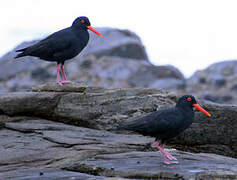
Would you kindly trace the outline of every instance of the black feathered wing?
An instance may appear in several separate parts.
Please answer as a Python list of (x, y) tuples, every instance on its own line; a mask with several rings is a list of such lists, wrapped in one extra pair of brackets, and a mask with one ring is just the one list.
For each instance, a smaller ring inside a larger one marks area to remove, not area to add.
[(174, 116), (180, 116), (178, 115), (176, 107), (166, 109), (157, 111), (149, 114), (136, 120), (130, 122), (124, 125), (119, 126), (118, 129), (123, 129), (133, 131), (140, 133), (144, 135), (147, 135), (155, 137), (162, 139), (163, 135), (167, 137), (168, 131), (170, 132), (171, 131), (176, 128), (177, 128), (177, 121), (175, 121), (176, 117)]
[(42, 59), (49, 60), (49, 61), (52, 60), (53, 61), (62, 59), (64, 57), (60, 57), (61, 53), (62, 55), (64, 51), (70, 50), (73, 41), (73, 37), (67, 35), (69, 30), (65, 29), (54, 33), (46, 38), (40, 41), (34, 45), (30, 46), (29, 47), (17, 50), (16, 52), (23, 52), (16, 56), (16, 58), (31, 55), (29, 56), (34, 56), (38, 57)]

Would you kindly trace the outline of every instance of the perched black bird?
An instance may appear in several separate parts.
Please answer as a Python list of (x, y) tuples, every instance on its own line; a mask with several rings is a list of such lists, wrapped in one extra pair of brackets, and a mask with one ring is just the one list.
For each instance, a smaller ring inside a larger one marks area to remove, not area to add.
[[(67, 78), (64, 72), (64, 62), (69, 59), (73, 58), (79, 54), (87, 44), (89, 40), (89, 36), (88, 29), (102, 37), (102, 35), (97, 31), (90, 26), (90, 20), (86, 17), (82, 16), (75, 19), (71, 27), (58, 31), (50, 35), (46, 38), (31, 46), (21, 49), (20, 49), (15, 52), (22, 52), (15, 57), (16, 58), (27, 56), (34, 56), (47, 61), (57, 61), (57, 82), (61, 85), (65, 83), (70, 83)], [(60, 70), (62, 75), (65, 80), (60, 80)]]
[(175, 107), (172, 107), (154, 112), (147, 115), (124, 125), (121, 125), (116, 129), (121, 130), (129, 130), (134, 131), (140, 133), (144, 135), (155, 137), (154, 145), (161, 151), (165, 164), (178, 163), (177, 159), (170, 154), (164, 150), (164, 143), (167, 139), (174, 138), (186, 129), (191, 125), (194, 119), (194, 114), (193, 107), (199, 110), (208, 116), (212, 116), (200, 106), (197, 103), (195, 99), (192, 95), (185, 95), (180, 97)]

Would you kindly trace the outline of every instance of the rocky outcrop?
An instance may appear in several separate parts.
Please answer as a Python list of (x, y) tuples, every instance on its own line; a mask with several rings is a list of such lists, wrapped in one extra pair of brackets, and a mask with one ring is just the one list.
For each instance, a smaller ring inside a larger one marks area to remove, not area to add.
[[(163, 88), (170, 89), (171, 87), (175, 87), (179, 88), (183, 86), (184, 77), (177, 69), (171, 66), (155, 66), (150, 63), (144, 47), (139, 37), (132, 32), (127, 30), (123, 30), (108, 28), (100, 28), (99, 30), (103, 35), (102, 39), (92, 33), (88, 45), (77, 57), (65, 63), (67, 74), (69, 79), (75, 82), (83, 82), (90, 86), (99, 86), (107, 88), (117, 88), (142, 87)], [(19, 59), (14, 59), (16, 49), (24, 48), (37, 42), (37, 41), (23, 43), (4, 56), (0, 60), (0, 91), (21, 91), (30, 90), (32, 87), (43, 83), (56, 81), (56, 72), (55, 63), (43, 61), (36, 58), (27, 56)]]
[[(175, 94), (158, 89), (108, 89), (97, 87), (87, 87), (82, 84), (73, 83), (63, 86), (59, 86), (56, 84), (46, 84), (33, 89), (34, 92), (0, 93), (0, 112), (5, 115), (10, 116), (25, 116), (42, 118), (94, 129), (112, 130), (120, 123), (132, 120), (158, 109), (164, 108), (175, 104), (177, 97)], [(236, 106), (221, 105), (200, 101), (203, 107), (213, 114), (212, 118), (207, 117), (201, 113), (197, 111), (195, 121), (190, 128), (177, 138), (170, 142), (174, 147), (197, 152), (207, 152), (216, 153), (233, 157), (237, 157), (237, 135), (235, 122), (237, 111)]]
[[(143, 113), (151, 112), (161, 108), (169, 106), (175, 102), (176, 96), (171, 93), (157, 89), (108, 89), (96, 87), (86, 87), (81, 84), (74, 83), (58, 87), (57, 83), (48, 84), (32, 89), (36, 92), (27, 92), (5, 93), (0, 94), (0, 112), (9, 116), (20, 115), (34, 116), (82, 126), (99, 129), (111, 129), (119, 122), (139, 116)], [(75, 90), (72, 93), (70, 89)]]
[[(177, 96), (169, 92), (157, 89), (108, 89), (97, 87), (89, 87), (82, 84), (73, 83), (62, 86), (51, 84), (45, 84), (35, 88), (30, 92), (0, 93), (0, 170), (1, 178), (14, 180), (25, 179), (94, 179), (109, 179), (113, 177), (124, 179), (213, 179), (237, 179), (237, 159), (208, 153), (214, 153), (237, 157), (237, 145), (235, 119), (237, 107), (233, 106), (225, 106), (201, 101), (201, 104), (213, 115), (210, 119), (197, 112), (195, 121), (191, 127), (178, 137), (170, 141), (169, 145), (180, 150), (169, 149), (180, 161), (180, 165), (164, 165), (160, 155), (152, 144), (154, 138), (126, 132), (118, 132), (113, 129), (120, 123), (132, 120), (153, 111), (176, 104)], [(206, 152), (204, 153), (190, 153), (192, 152)], [(191, 152), (180, 151), (186, 150)]]
[(27, 117), (6, 117), (4, 121), (4, 126), (0, 131), (0, 135), (1, 139), (0, 144), (1, 149), (0, 164), (0, 179), (8, 180), (9, 179), (13, 180), (42, 179), (52, 180), (56, 178), (64, 180), (70, 179), (96, 179), (111, 180), (115, 177), (114, 179), (198, 179), (206, 180), (211, 179), (236, 179), (237, 163), (236, 159), (226, 157), (218, 155), (201, 153), (199, 154), (189, 153), (172, 149), (168, 150), (179, 159), (181, 165), (163, 165), (161, 156), (150, 143), (153, 139), (139, 135), (135, 135), (117, 134), (102, 130), (97, 130), (73, 126), (37, 118)]
[(140, 60), (148, 60), (148, 56), (142, 43), (139, 37), (134, 33), (128, 30), (123, 30), (111, 28), (97, 28), (99, 32), (103, 34), (103, 38), (98, 38), (98, 36), (93, 33), (90, 32), (90, 40), (87, 46), (83, 52), (82, 51), (82, 56), (87, 55), (94, 55), (98, 58), (104, 56), (113, 56), (117, 57), (133, 59)]
[(187, 91), (192, 93), (201, 98), (218, 103), (235, 104), (237, 103), (236, 91), (237, 87), (237, 63), (236, 59), (231, 61), (225, 61), (216, 63), (211, 65), (205, 69), (203, 70), (197, 71), (191, 78), (187, 80)]
[(139, 69), (130, 76), (128, 80), (130, 87), (138, 87), (155, 88), (159, 88), (167, 90), (171, 90), (176, 91), (176, 89), (181, 90), (179, 89), (184, 89), (185, 85), (185, 79), (182, 73), (176, 68), (170, 65), (166, 66), (152, 66), (144, 65), (140, 67), (139, 68)]

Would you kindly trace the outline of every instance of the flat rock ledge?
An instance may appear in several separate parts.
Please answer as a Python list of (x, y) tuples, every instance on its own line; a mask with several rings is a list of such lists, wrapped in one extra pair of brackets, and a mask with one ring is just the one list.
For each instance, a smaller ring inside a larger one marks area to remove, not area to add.
[(151, 144), (153, 138), (146, 137), (134, 134), (118, 134), (102, 130), (91, 129), (69, 125), (62, 123), (50, 121), (44, 119), (26, 118), (19, 118), (12, 122), (6, 122), (0, 131), (0, 150), (1, 154), (0, 159), (0, 179), (9, 180), (26, 180), (33, 179), (41, 180), (45, 179), (49, 180), (62, 179), (89, 179), (145, 179), (198, 179), (202, 180), (217, 179), (237, 179), (237, 159), (227, 157), (219, 155), (204, 153), (192, 153), (171, 149), (166, 149), (171, 153), (177, 157), (180, 163), (176, 165), (163, 165), (161, 156)]
[(152, 144), (154, 138), (146, 137), (141, 135), (114, 131), (115, 127), (120, 123), (131, 120), (149, 113), (175, 104), (177, 97), (174, 93), (157, 89), (108, 89), (97, 87), (88, 87), (82, 84), (73, 83), (62, 86), (52, 83), (34, 88), (32, 92), (0, 93), (0, 179), (9, 180), (39, 180), (94, 179), (116, 180), (123, 179), (203, 179), (237, 179), (237, 159), (231, 157), (237, 157), (236, 121), (237, 107), (233, 106), (215, 104), (203, 101), (198, 102), (214, 115), (209, 119), (197, 111), (195, 121), (191, 127), (178, 137), (172, 140), (167, 148), (178, 159), (180, 163), (176, 165), (163, 165), (161, 156)]

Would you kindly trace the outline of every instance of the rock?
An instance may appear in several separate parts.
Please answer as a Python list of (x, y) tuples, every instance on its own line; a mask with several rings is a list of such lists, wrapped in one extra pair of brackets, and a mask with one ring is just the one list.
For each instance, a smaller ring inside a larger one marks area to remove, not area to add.
[(80, 84), (72, 82), (69, 84), (65, 84), (62, 86), (60, 86), (56, 83), (54, 83), (50, 82), (52, 83), (47, 83), (31, 89), (33, 90), (31, 91), (38, 92), (42, 92), (40, 91), (49, 92), (78, 92), (82, 93), (85, 92), (86, 88), (86, 85), (84, 84)]
[[(117, 125), (126, 121), (130, 121), (159, 109), (174, 105), (177, 99), (176, 95), (172, 93), (158, 89), (139, 88), (135, 89), (110, 89), (95, 87), (86, 87), (82, 88), (82, 84), (72, 83), (62, 87), (56, 84), (47, 84), (34, 88), (34, 92), (0, 93), (0, 114), (15, 117), (22, 116), (43, 118), (46, 119), (89, 128), (105, 130), (113, 130)], [(237, 127), (235, 122), (237, 111), (236, 106), (224, 105), (216, 104), (204, 101), (198, 100), (203, 107), (212, 114), (212, 117), (207, 117), (200, 112), (196, 112), (196, 116), (195, 121), (190, 128), (178, 137), (170, 141), (171, 146), (179, 149), (194, 152), (206, 152), (219, 154), (233, 157), (237, 157)], [(71, 93), (70, 89), (74, 90)]]
[[(157, 89), (110, 89), (91, 87), (82, 87), (81, 84), (74, 83), (61, 87), (55, 83), (51, 83), (33, 89), (37, 92), (28, 92), (4, 93), (0, 94), (0, 109), (4, 114), (13, 116), (17, 114), (23, 114), (29, 116), (35, 116), (55, 120), (61, 120), (61, 122), (93, 128), (104, 129), (110, 129), (114, 127), (115, 123), (121, 122), (124, 119), (132, 119), (140, 115), (145, 112), (151, 112), (159, 108), (167, 107), (175, 102), (176, 96), (171, 93)], [(70, 88), (75, 92), (70, 92)]]
[(237, 62), (236, 60), (232, 60), (230, 61), (226, 61), (215, 63), (211, 65), (205, 69), (200, 71), (197, 71), (192, 77), (187, 80), (187, 87), (186, 91), (191, 93), (203, 99), (205, 99), (213, 102), (229, 104), (236, 104), (237, 102), (236, 91), (235, 85), (236, 87), (237, 71)]
[(142, 66), (129, 78), (129, 82), (132, 88), (133, 87), (145, 87), (162, 88), (166, 89), (168, 87), (172, 87), (173, 90), (176, 86), (176, 84), (183, 84), (181, 83), (185, 80), (183, 75), (179, 70), (172, 66), (152, 66), (148, 65), (146, 66)]
[(28, 119), (18, 117), (17, 121), (14, 117), (3, 117), (3, 119), (1, 114), (0, 118), (4, 124), (4, 128), (0, 130), (0, 150), (1, 154), (0, 159), (0, 169), (1, 177), (5, 180), (11, 179), (12, 180), (45, 179), (49, 180), (58, 179), (100, 179), (104, 180), (129, 179), (149, 179), (153, 178), (158, 179), (204, 179), (237, 179), (237, 159), (211, 154), (200, 153), (200, 154), (184, 152), (172, 149), (167, 149), (178, 158), (181, 164), (175, 165), (164, 165), (160, 155), (151, 144), (154, 138), (145, 137), (141, 135), (131, 134), (116, 134), (108, 131), (91, 129), (73, 126), (38, 118), (29, 117)]
[[(205, 180), (214, 179), (234, 179), (237, 177), (236, 170), (236, 159), (227, 159), (224, 157), (211, 154), (196, 154), (188, 153), (177, 151), (171, 152), (179, 157), (182, 157), (182, 160), (180, 161), (181, 165), (167, 166), (161, 164), (162, 159), (160, 157), (157, 157), (157, 152), (135, 152), (131, 151), (133, 152), (123, 153), (109, 154), (95, 155), (94, 157), (86, 159), (86, 160), (75, 164), (75, 166), (68, 166), (64, 169), (88, 173), (93, 169), (94, 170), (93, 174), (99, 175), (110, 176), (118, 176), (127, 178), (142, 179), (201, 179)], [(231, 162), (229, 168), (226, 162)]]
[(111, 28), (97, 28), (100, 33), (103, 34), (103, 38), (98, 38), (98, 36), (93, 33), (90, 32), (90, 35), (91, 39), (88, 44), (88, 45), (83, 52), (82, 55), (94, 55), (97, 57), (107, 56), (111, 56), (141, 60), (148, 60), (148, 57), (144, 47), (139, 37), (134, 33), (128, 30), (123, 30)]
[(99, 176), (87, 175), (89, 174), (75, 172), (58, 169), (50, 168), (42, 169), (32, 168), (30, 169), (20, 170), (16, 170), (8, 172), (3, 173), (1, 177), (2, 178), (4, 178), (4, 180), (39, 180), (43, 179), (52, 180), (58, 179), (63, 180), (70, 180), (68, 179), (75, 180), (108, 180), (110, 179), (103, 176), (97, 177)]
[(129, 77), (133, 76), (133, 74), (137, 72), (139, 68), (146, 65), (151, 66), (148, 62), (144, 61), (137, 61), (133, 59), (124, 58), (118, 57), (106, 56), (99, 58), (99, 59), (94, 56), (87, 56), (80, 62), (76, 62), (76, 61), (69, 63), (67, 67), (72, 70), (69, 74), (69, 78), (73, 80), (74, 81), (82, 81), (88, 85), (89, 86), (98, 86), (108, 88), (132, 87), (129, 82)]

